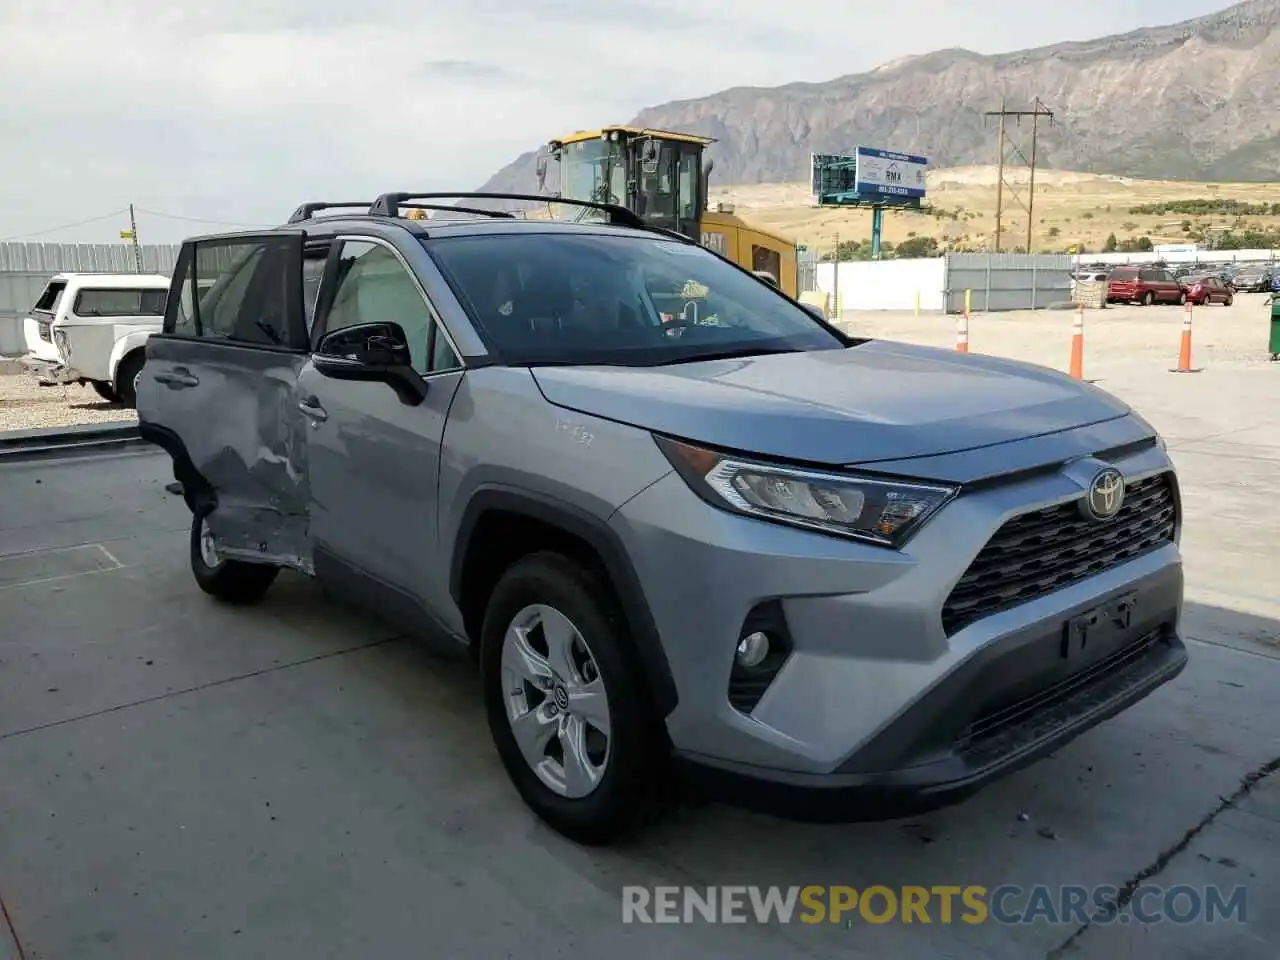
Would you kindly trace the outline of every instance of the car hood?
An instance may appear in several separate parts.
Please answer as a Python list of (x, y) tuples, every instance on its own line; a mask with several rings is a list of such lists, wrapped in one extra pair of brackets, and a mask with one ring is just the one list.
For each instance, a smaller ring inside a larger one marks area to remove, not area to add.
[(1034, 437), (1126, 416), (1130, 408), (1111, 395), (1052, 370), (1008, 360), (883, 341), (872, 341), (845, 349), (683, 363), (661, 367), (540, 367), (532, 373), (546, 400), (559, 407), (722, 448), (817, 464), (851, 464), (937, 455)]

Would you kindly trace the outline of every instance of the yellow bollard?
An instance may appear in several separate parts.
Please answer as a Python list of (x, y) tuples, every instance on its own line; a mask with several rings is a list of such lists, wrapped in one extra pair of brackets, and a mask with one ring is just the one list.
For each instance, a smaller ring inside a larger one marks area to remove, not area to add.
[(920, 290), (917, 288), (915, 292), (914, 305), (914, 313), (917, 318), (920, 314), (920, 309), (921, 297)]
[(964, 313), (968, 316), (971, 312), (971, 299), (972, 289), (965, 289), (965, 298)]

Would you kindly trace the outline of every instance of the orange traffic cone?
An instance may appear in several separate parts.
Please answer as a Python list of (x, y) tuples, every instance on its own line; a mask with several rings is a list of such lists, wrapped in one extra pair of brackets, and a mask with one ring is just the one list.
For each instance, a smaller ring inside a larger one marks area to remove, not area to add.
[(966, 353), (968, 352), (968, 333), (969, 317), (967, 308), (961, 315), (957, 322), (956, 351)]
[(1083, 352), (1084, 330), (1084, 307), (1081, 303), (1077, 308), (1076, 315), (1073, 322), (1073, 331), (1071, 345), (1070, 367), (1069, 371), (1070, 377), (1083, 380)]
[(1191, 368), (1192, 352), (1192, 326), (1193, 304), (1188, 300), (1185, 305), (1178, 364), (1177, 368), (1172, 368), (1170, 372), (1192, 373), (1201, 371)]

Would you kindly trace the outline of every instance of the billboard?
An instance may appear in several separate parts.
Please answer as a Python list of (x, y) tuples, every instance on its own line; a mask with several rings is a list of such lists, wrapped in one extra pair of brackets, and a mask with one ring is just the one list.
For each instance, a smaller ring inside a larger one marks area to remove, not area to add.
[(919, 156), (857, 146), (853, 155), (811, 154), (811, 191), (820, 206), (898, 206), (919, 207), (926, 190), (927, 159)]
[(856, 192), (855, 183), (856, 158), (852, 156), (813, 153), (811, 157), (811, 192), (820, 202), (824, 199), (836, 195), (852, 194)]
[(869, 199), (879, 196), (923, 199), (926, 191), (926, 175), (928, 162), (925, 157), (858, 146), (855, 150), (856, 166), (855, 190), (858, 194)]

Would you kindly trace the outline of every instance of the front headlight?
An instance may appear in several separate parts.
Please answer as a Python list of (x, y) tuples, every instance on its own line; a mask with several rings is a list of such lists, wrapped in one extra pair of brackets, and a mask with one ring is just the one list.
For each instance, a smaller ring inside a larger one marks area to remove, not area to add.
[(789, 467), (745, 459), (655, 435), (656, 442), (678, 472), (698, 495), (715, 506), (760, 518), (781, 522), (894, 548), (900, 547), (957, 492), (957, 487)]

